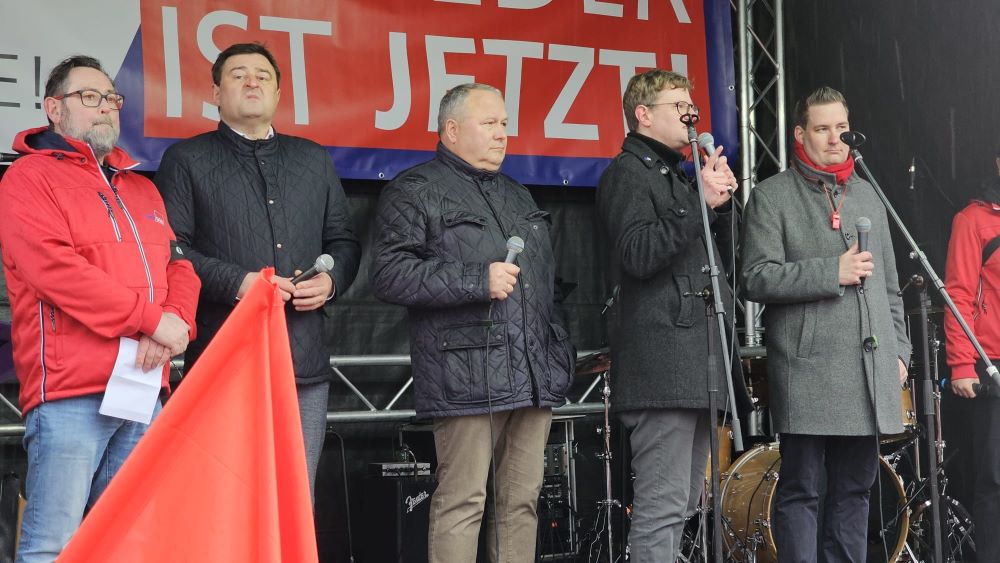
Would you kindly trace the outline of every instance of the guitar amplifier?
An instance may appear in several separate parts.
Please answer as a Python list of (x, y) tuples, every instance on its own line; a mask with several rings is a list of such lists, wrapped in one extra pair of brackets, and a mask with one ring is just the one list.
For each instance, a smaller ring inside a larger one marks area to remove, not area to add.
[(361, 509), (362, 524), (359, 536), (359, 563), (427, 563), (427, 538), (431, 497), (438, 485), (432, 476), (410, 476), (401, 477), (370, 476), (363, 479), (361, 496), (364, 500)]

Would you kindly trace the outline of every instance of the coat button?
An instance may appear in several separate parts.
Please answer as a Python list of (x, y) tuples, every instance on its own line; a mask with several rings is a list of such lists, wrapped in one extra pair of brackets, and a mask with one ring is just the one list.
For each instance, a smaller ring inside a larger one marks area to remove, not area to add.
[(269, 205), (273, 205), (274, 204), (274, 200), (273, 199), (269, 199), (268, 202)]
[(281, 243), (277, 243), (276, 246), (276, 248), (280, 249), (282, 248), (282, 244)]

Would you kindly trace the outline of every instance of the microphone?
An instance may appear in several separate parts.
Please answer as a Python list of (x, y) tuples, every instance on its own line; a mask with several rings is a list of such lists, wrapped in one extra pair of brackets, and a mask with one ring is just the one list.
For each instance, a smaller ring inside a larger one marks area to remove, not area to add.
[(858, 239), (858, 246), (859, 252), (864, 252), (868, 251), (869, 235), (872, 225), (871, 220), (866, 217), (859, 217), (856, 222), (856, 226)]
[(17, 153), (12, 153), (0, 152), (0, 163), (12, 163), (23, 155)]
[(915, 160), (915, 155), (911, 159), (911, 164), (908, 170), (909, 174), (909, 179), (910, 181), (909, 188), (912, 192), (915, 188), (915, 177), (916, 173)]
[[(992, 395), (991, 390), (991, 386), (985, 386), (978, 382), (976, 383), (972, 383), (971, 387), (976, 397), (988, 397)], [(942, 378), (940, 381), (940, 387), (942, 391), (947, 389), (950, 382), (950, 380), (946, 378)]]
[(312, 267), (291, 279), (291, 284), (296, 284), (311, 278), (320, 273), (327, 273), (333, 269), (334, 265), (334, 260), (329, 254), (321, 254), (316, 260)]
[[(872, 224), (870, 219), (866, 217), (859, 217), (856, 222), (856, 226), (858, 241), (858, 248), (859, 252), (864, 252), (868, 251), (869, 239), (869, 234), (871, 230)], [(862, 277), (859, 285), (863, 288), (866, 278)]]
[(716, 148), (714, 139), (713, 135), (709, 132), (702, 132), (697, 138), (698, 143), (706, 153), (710, 155), (714, 153)]
[(506, 243), (506, 247), (508, 251), (505, 261), (505, 263), (512, 263), (518, 254), (524, 250), (525, 246), (524, 240), (516, 235), (509, 238)]
[(867, 138), (864, 134), (856, 131), (845, 131), (840, 136), (841, 141), (853, 149), (856, 149), (866, 142)]

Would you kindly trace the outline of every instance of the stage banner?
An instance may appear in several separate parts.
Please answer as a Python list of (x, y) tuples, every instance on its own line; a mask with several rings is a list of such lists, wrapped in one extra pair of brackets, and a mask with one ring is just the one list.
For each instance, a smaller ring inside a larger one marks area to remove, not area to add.
[(486, 82), (504, 91), (509, 117), (508, 157), (503, 170), (526, 184), (592, 186), (620, 146), (626, 130), (620, 98), (631, 75), (656, 66), (687, 74), (695, 83), (694, 100), (703, 110), (699, 131), (711, 130), (730, 155), (735, 154), (736, 112), (729, 0), (301, 0), (293, 3), (264, 0), (96, 0), (90, 1), (54, 0), (9, 5), (0, 26), (0, 147), (8, 147), (17, 131), (45, 122), (41, 104), (46, 74), (57, 61), (73, 53), (92, 54), (102, 59), (127, 101), (122, 111), (122, 145), (149, 170), (155, 170), (165, 148), (177, 140), (215, 128), (219, 115), (212, 103), (211, 64), (221, 49), (235, 42), (262, 41), (275, 55), (281, 69), (281, 97), (274, 125), (279, 132), (306, 137), (328, 147), (340, 174), (349, 179), (391, 179), (399, 172), (430, 157), (437, 141), (437, 109), (441, 96), (449, 87), (470, 81)]

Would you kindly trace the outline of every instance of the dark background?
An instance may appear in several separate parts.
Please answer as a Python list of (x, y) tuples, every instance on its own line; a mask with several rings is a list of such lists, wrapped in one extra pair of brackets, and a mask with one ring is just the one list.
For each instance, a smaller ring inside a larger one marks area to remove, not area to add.
[[(841, 90), (848, 98), (852, 128), (868, 134), (869, 142), (862, 149), (865, 160), (942, 279), (951, 218), (979, 188), (983, 179), (997, 172), (992, 160), (998, 145), (996, 93), (1000, 84), (1000, 67), (995, 63), (1000, 44), (995, 32), (1000, 21), (1000, 3), (990, 0), (951, 2), (915, 0), (813, 2), (806, 0), (785, 1), (787, 99), (790, 124), (793, 101), (824, 84)], [(579, 350), (605, 346), (605, 330), (599, 313), (608, 292), (603, 277), (604, 251), (596, 229), (593, 188), (531, 187), (540, 206), (552, 212), (559, 274), (565, 282), (578, 284), (566, 300), (573, 339)], [(361, 487), (369, 462), (394, 459), (401, 427), (391, 423), (334, 425), (328, 436), (317, 483), (317, 529), (323, 561), (346, 561), (347, 547), (342, 462), (346, 467), (351, 499), (355, 552), (359, 551), (362, 536), (382, 537), (382, 529), (360, 521)], [(375, 301), (367, 285), (372, 218), (382, 182), (344, 181), (365, 252), (357, 282), (337, 301), (328, 328), (335, 355), (407, 353), (405, 310)], [(944, 393), (944, 425), (948, 456), (949, 493), (971, 508), (967, 404)], [(580, 513), (592, 512), (593, 501), (602, 495), (594, 416), (575, 422), (580, 449), (577, 459)], [(344, 372), (381, 408), (408, 376), (407, 368), (351, 368)], [(0, 470), (23, 471), (24, 457), (17, 438), (0, 438)], [(422, 461), (429, 461), (434, 449), (428, 431), (404, 432), (404, 438)], [(333, 382), (330, 410), (359, 410), (363, 408), (341, 382)], [(893, 233), (900, 279), (918, 271), (897, 231)], [(0, 320), (9, 320), (5, 286), (0, 284)], [(10, 398), (16, 397), (16, 388), (8, 382), (0, 388)], [(918, 169), (911, 189), (908, 170), (912, 159)], [(17, 422), (13, 416), (0, 410), (0, 423)], [(580, 378), (574, 394), (586, 387), (590, 378)], [(916, 306), (915, 294), (905, 296), (909, 309)], [(406, 396), (397, 407), (412, 408), (412, 400)], [(942, 375), (948, 375), (941, 352)], [(341, 436), (347, 456), (341, 456)], [(931, 316), (940, 325), (940, 312)]]

